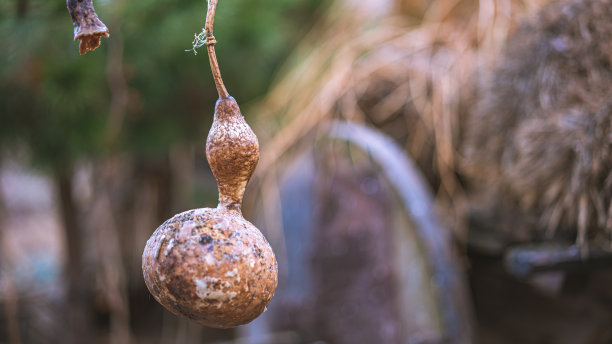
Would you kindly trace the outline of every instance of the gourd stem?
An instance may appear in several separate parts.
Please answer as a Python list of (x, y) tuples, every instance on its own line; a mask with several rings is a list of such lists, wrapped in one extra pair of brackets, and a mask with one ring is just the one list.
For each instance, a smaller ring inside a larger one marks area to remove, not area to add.
[(217, 5), (218, 0), (208, 0), (208, 4), (206, 20), (205, 26), (206, 44), (211, 67), (212, 72), (215, 84), (220, 98), (225, 98), (229, 96), (229, 95), (224, 85), (222, 80), (220, 71), (215, 52), (214, 46), (216, 42), (215, 38), (213, 35), (213, 27), (214, 17)]

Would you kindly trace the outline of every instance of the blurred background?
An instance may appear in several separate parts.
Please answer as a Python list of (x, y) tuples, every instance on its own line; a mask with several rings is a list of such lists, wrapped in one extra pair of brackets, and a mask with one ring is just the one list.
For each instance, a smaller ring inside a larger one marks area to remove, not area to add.
[[(217, 206), (217, 186), (205, 158), (204, 147), (217, 97), (205, 50), (191, 51), (191, 41), (204, 25), (206, 2), (202, 0), (98, 0), (93, 5), (111, 33), (98, 50), (79, 56), (66, 4), (60, 1), (0, 0), (0, 263), (0, 343), (612, 343), (611, 245), (609, 129), (612, 54), (608, 47), (610, 1), (436, 0), (220, 0), (215, 23), (216, 50), (225, 84), (260, 139), (261, 160), (245, 196), (244, 216), (264, 232), (274, 249), (279, 263), (279, 288), (267, 311), (250, 325), (228, 330), (207, 329), (170, 314), (149, 295), (142, 277), (141, 254), (149, 235), (166, 219), (187, 209)], [(504, 143), (517, 149), (511, 153), (497, 150)], [(520, 119), (543, 118), (521, 127)], [(546, 155), (568, 157), (559, 163)], [(583, 61), (567, 67), (564, 61)]]

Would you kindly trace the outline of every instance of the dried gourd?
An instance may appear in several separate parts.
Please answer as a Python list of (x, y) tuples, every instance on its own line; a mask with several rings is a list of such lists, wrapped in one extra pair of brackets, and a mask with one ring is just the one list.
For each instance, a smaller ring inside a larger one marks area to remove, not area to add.
[(214, 50), (215, 39), (211, 32), (217, 0), (209, 0), (205, 34), (212, 71), (219, 95), (215, 108), (214, 121), (206, 142), (206, 155), (218, 184), (219, 204), (217, 208), (204, 208), (187, 211), (176, 215), (162, 224), (152, 235), (146, 245), (142, 259), (143, 274), (147, 287), (156, 300), (173, 313), (210, 327), (229, 328), (250, 322), (265, 310), (275, 292), (278, 276), (277, 262), (271, 247), (259, 230), (242, 216), (241, 203), (245, 188), (259, 160), (259, 144), (256, 136), (244, 119), (234, 98), (229, 95), (222, 82)]

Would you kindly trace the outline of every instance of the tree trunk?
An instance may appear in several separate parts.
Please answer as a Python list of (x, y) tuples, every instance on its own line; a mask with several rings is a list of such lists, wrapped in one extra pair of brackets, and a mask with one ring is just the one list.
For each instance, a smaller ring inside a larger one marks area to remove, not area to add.
[(19, 295), (14, 281), (12, 265), (8, 256), (5, 247), (6, 243), (4, 241), (7, 234), (6, 226), (7, 214), (4, 201), (4, 195), (0, 189), (0, 230), (0, 257), (0, 270), (3, 274), (0, 283), (4, 285), (4, 315), (6, 319), (6, 327), (8, 338), (8, 343), (13, 344), (18, 344), (22, 343), (19, 322)]
[(16, 5), (16, 14), (18, 18), (25, 18), (26, 15), (28, 11), (29, 6), (28, 5), (28, 0), (17, 0)]
[(91, 312), (89, 300), (90, 299), (90, 289), (84, 274), (83, 243), (83, 232), (78, 220), (78, 214), (76, 206), (73, 199), (72, 170), (60, 172), (55, 179), (60, 215), (62, 221), (64, 226), (66, 249), (66, 256), (65, 271), (68, 283), (67, 287), (66, 322), (66, 343), (72, 344), (81, 343), (88, 343), (92, 342), (91, 333)]

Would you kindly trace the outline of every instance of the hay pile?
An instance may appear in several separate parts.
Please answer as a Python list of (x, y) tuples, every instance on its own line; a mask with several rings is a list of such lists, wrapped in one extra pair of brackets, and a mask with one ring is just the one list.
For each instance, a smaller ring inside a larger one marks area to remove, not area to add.
[(589, 241), (609, 240), (612, 235), (612, 24), (612, 0), (570, 0), (552, 4), (522, 26), (509, 41), (490, 81), (482, 87), (479, 102), (466, 128), (466, 152), (475, 165), (475, 177), (494, 184), (504, 196), (516, 201), (520, 210), (537, 216), (536, 227), (546, 230), (549, 238), (556, 234), (562, 236), (576, 236), (578, 244), (583, 246)]
[(403, 1), (372, 1), (337, 1), (301, 45), (281, 78), (256, 113), (264, 115), (259, 118), (264, 128), (258, 132), (270, 132), (270, 123), (278, 123), (270, 138), (262, 138), (266, 142), (257, 173), (261, 176), (283, 155), (300, 144), (310, 144), (313, 140), (301, 140), (326, 120), (337, 118), (358, 122), (366, 122), (383, 129), (405, 147), (416, 160), (440, 194), (453, 196), (458, 192), (454, 175), (462, 118), (473, 102), (476, 71), (498, 54), (503, 41), (520, 14), (528, 10), (521, 1), (501, 0), (479, 4), (468, 1), (434, 2), (420, 10), (411, 9), (409, 13), (421, 13), (420, 17), (409, 16), (394, 9), (403, 7)]
[[(273, 178), (272, 167), (296, 149), (307, 149), (315, 139), (318, 126), (333, 118), (367, 123), (381, 129), (403, 145), (427, 176), (440, 202), (458, 229), (480, 200), (490, 214), (508, 213), (511, 221), (508, 225), (525, 229), (523, 240), (536, 239), (546, 227), (552, 235), (559, 226), (578, 234), (578, 242), (585, 245), (587, 229), (593, 225), (593, 233), (608, 233), (612, 216), (610, 197), (609, 129), (610, 111), (605, 99), (606, 85), (610, 85), (610, 41), (604, 35), (612, 31), (605, 18), (610, 18), (610, 0), (567, 1), (547, 7), (539, 17), (517, 30), (520, 22), (540, 9), (544, 2), (510, 0), (421, 2), (422, 8), (401, 13), (406, 1), (373, 1), (338, 1), (304, 42), (258, 112), (267, 114), (259, 118), (269, 133), (257, 175), (260, 179)], [(490, 215), (492, 229), (497, 227), (501, 217)], [(515, 30), (517, 35), (504, 50), (507, 37)], [(270, 132), (270, 123), (276, 123), (276, 128)]]

